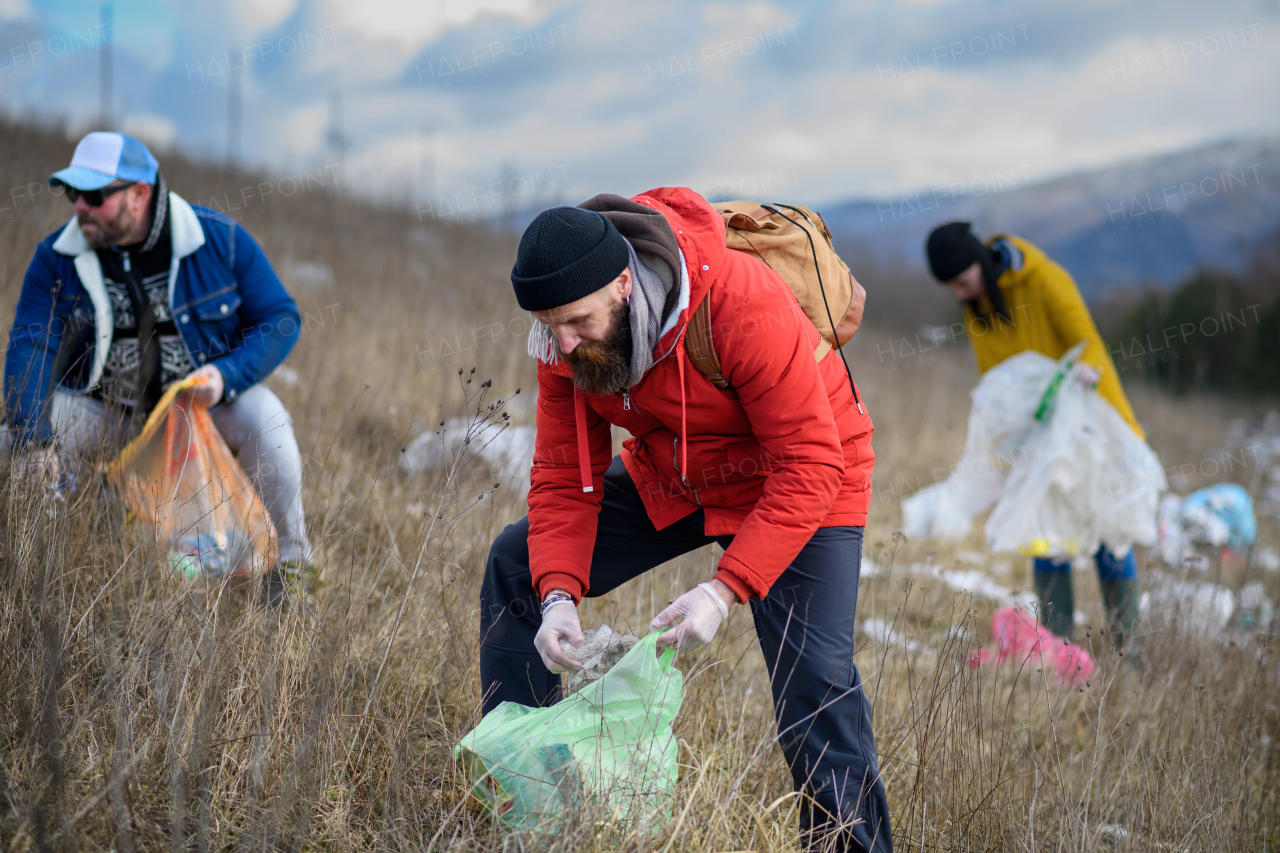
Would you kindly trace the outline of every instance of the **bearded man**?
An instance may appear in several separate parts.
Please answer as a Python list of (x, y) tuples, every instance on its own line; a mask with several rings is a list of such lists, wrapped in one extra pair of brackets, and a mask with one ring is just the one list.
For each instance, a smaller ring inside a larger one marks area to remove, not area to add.
[[(814, 849), (889, 850), (892, 846), (886, 796), (878, 769), (869, 703), (853, 660), (861, 547), (873, 473), (872, 422), (858, 405), (838, 353), (814, 357), (820, 338), (784, 281), (761, 261), (728, 249), (721, 215), (690, 189), (664, 187), (633, 198), (599, 195), (577, 208), (557, 208), (540, 213), (521, 238), (511, 278), (519, 304), (536, 317), (529, 350), (538, 360), (537, 434), (527, 517), (503, 530), (490, 549), (482, 590), (480, 669), (485, 713), (506, 700), (533, 707), (558, 699), (561, 673), (580, 666), (559, 644), (583, 644), (577, 606), (583, 597), (600, 596), (664, 562), (715, 541), (725, 549), (715, 574), (679, 597), (653, 619), (661, 648), (692, 649), (710, 642), (732, 607), (748, 604), (770, 675), (781, 747), (802, 800), (802, 840)], [(709, 303), (713, 342), (729, 389), (718, 388), (694, 366), (684, 348), (689, 317), (705, 298)], [(610, 423), (631, 432), (621, 456), (612, 456)]]
[(119, 449), (144, 420), (168, 384), (194, 374), (207, 380), (192, 390), (258, 489), (277, 530), (280, 563), (268, 572), (265, 589), (272, 607), (286, 603), (288, 585), (311, 560), (301, 504), (301, 460), (290, 417), (280, 400), (262, 383), (287, 356), (300, 334), (300, 313), (258, 245), (242, 227), (219, 213), (189, 204), (166, 186), (154, 157), (139, 140), (120, 133), (90, 132), (77, 146), (70, 167), (49, 177), (75, 206), (75, 217), (40, 243), (23, 281), (5, 364), (6, 425), (0, 447), (15, 455), (15, 474), (57, 484), (65, 457)]

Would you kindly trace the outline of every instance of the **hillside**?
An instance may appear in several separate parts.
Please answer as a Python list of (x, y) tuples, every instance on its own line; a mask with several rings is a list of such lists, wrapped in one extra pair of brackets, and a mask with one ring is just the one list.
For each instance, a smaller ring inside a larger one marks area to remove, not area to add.
[(1034, 184), (1026, 184), (1025, 169), (1013, 168), (1005, 173), (950, 187), (928, 188), (893, 198), (858, 200), (822, 209), (842, 251), (871, 260), (879, 267), (903, 266), (923, 272), (923, 243), (930, 229), (952, 219), (971, 220), (979, 233), (1008, 230), (1037, 243), (1074, 275), (1087, 299), (1094, 300), (1106, 291), (1152, 283), (1170, 287), (1199, 267), (1213, 267), (1235, 272), (1244, 270), (1260, 248), (1280, 231), (1280, 138), (1235, 140), (1175, 153), (1135, 159)]

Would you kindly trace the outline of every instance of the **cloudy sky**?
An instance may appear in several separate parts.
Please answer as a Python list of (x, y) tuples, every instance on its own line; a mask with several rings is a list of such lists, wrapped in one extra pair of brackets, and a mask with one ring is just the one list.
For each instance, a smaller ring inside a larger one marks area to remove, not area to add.
[(655, 185), (684, 184), (714, 196), (783, 196), (819, 204), (1001, 174), (1031, 181), (1117, 160), (1239, 136), (1280, 134), (1280, 5), (1270, 0), (1207, 2), (1200, 0), (1038, 2), (986, 0), (848, 0), (844, 2), (565, 2), (542, 0), (117, 0), (107, 29), (98, 3), (0, 0), (0, 107), (13, 114), (65, 117), (76, 132), (91, 129), (100, 113), (100, 49), (104, 31), (115, 37), (113, 120), (147, 140), (219, 160), (228, 154), (228, 101), (242, 103), (238, 158), (276, 177), (341, 161), (348, 184), (439, 209), (499, 210), (512, 197), (523, 207), (577, 200), (599, 191), (633, 193)]

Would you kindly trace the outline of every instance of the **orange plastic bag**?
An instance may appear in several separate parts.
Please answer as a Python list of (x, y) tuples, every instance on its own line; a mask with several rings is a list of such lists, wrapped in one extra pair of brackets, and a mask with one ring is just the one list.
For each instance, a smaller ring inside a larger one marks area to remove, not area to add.
[(119, 489), (131, 513), (154, 525), (175, 573), (188, 579), (257, 576), (274, 564), (277, 554), (276, 532), (258, 494), (218, 432), (205, 406), (194, 401), (187, 390), (206, 381), (201, 377), (191, 377), (169, 387), (150, 414), (140, 435), (124, 448), (108, 470), (109, 481)]

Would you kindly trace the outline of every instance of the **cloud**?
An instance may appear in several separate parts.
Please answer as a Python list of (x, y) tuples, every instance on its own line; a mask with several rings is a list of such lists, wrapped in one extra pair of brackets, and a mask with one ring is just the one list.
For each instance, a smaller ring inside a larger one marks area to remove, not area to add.
[(700, 8), (699, 16), (703, 22), (720, 30), (720, 35), (732, 35), (735, 31), (744, 34), (783, 27), (793, 22), (795, 17), (781, 9), (776, 5), (765, 0), (752, 0), (746, 3), (707, 3)]
[[(1040, 0), (1014, 5), (988, 0), (931, 4), (728, 2), (565, 3), (560, 0), (481, 0), (471, 3), (314, 0), (235, 0), (240, 11), (228, 15), (226, 4), (170, 4), (161, 0), (139, 0), (135, 12), (117, 4), (117, 26), (130, 26), (118, 52), (119, 113), (172, 121), (175, 144), (216, 155), (224, 145), (229, 73), (210, 73), (214, 58), (243, 55), (244, 157), (274, 170), (329, 162), (330, 93), (341, 91), (347, 174), (366, 192), (473, 194), (511, 170), (533, 174), (563, 167), (545, 197), (581, 198), (603, 190), (632, 192), (667, 183), (742, 192), (763, 185), (812, 204), (926, 187), (1018, 170), (1037, 178), (1238, 134), (1280, 131), (1272, 90), (1280, 63), (1269, 41), (1280, 11), (1257, 0), (1167, 0), (1154, 15), (1150, 4), (1081, 0), (1069, 7)], [(96, 50), (58, 57), (45, 53), (0, 90), (9, 106), (86, 121), (96, 110)], [(54, 5), (21, 22), (0, 23), (0, 50), (97, 23), (97, 10)], [(1143, 71), (1142, 62), (1169, 55), (1170, 67)]]
[(135, 113), (130, 115), (122, 122), (121, 131), (138, 139), (148, 146), (160, 151), (170, 148), (177, 137), (176, 125), (171, 119), (148, 113)]
[(29, 0), (0, 0), (0, 21), (27, 20), (34, 17), (34, 11), (31, 6)]
[(448, 30), (464, 28), (485, 15), (509, 17), (530, 25), (546, 14), (538, 0), (426, 0), (363, 0), (358, 5), (345, 0), (322, 0), (325, 17), (338, 23), (344, 30), (372, 40), (391, 42), (407, 52), (427, 44)]
[(293, 14), (297, 7), (299, 0), (234, 0), (236, 7), (244, 21), (255, 30), (261, 30), (276, 26)]

